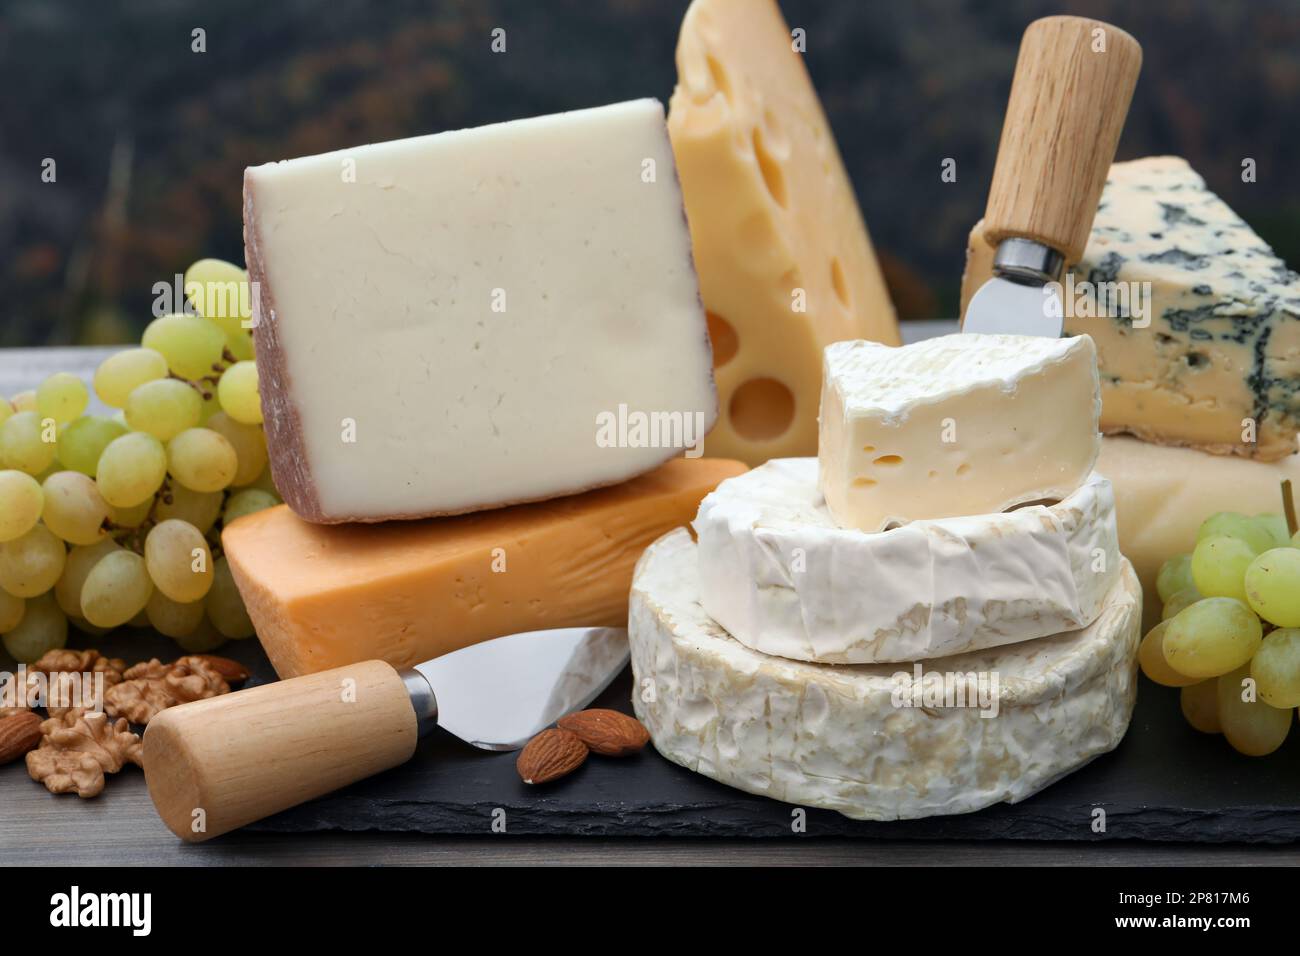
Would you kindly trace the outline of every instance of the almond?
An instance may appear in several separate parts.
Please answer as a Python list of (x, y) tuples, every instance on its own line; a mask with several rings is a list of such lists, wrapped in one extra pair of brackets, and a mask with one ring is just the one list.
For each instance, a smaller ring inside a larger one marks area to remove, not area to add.
[(36, 747), (42, 739), (41, 725), (43, 720), (31, 710), (0, 719), (0, 766), (12, 762)]
[(625, 756), (641, 751), (651, 738), (643, 725), (633, 717), (617, 711), (606, 709), (589, 709), (565, 716), (557, 722), (557, 726), (574, 734), (593, 752), (605, 756)]
[(588, 747), (574, 734), (564, 729), (547, 729), (538, 734), (523, 748), (517, 760), (517, 769), (524, 782), (530, 784), (544, 784), (560, 778), (572, 772), (582, 765), (588, 754)]
[(250, 673), (246, 667), (238, 662), (230, 659), (214, 655), (200, 654), (194, 656), (206, 661), (228, 684), (242, 683), (250, 678)]

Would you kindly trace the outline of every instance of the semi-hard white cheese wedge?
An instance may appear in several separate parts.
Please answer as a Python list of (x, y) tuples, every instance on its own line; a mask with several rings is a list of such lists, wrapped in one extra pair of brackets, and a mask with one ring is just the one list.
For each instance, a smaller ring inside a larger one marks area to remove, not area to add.
[(263, 408), (275, 482), (293, 511), (314, 522), (368, 521), (458, 513), (563, 495), (627, 480), (698, 444), (717, 416), (709, 343), (662, 106), (649, 99), (381, 144), (250, 168), (245, 174), (245, 243), (259, 313), (255, 336)]
[(706, 614), (698, 599), (696, 546), (684, 529), (661, 538), (641, 557), (632, 584), (629, 626), (636, 716), (645, 724), (659, 753), (684, 767), (740, 789), (798, 805), (831, 809), (853, 818), (882, 821), (961, 813), (1025, 798), (1118, 744), (1128, 726), (1135, 698), (1141, 596), (1133, 571), (1125, 563), (1098, 619), (1086, 629), (993, 650), (968, 653), (921, 665), (829, 665), (790, 661), (761, 654), (737, 642)]
[(878, 534), (837, 527), (817, 487), (817, 460), (775, 459), (747, 473), (726, 480), (703, 500), (694, 524), (699, 544), (701, 605), (739, 642), (765, 653), (793, 659), (834, 663), (859, 663), (921, 660), (1029, 640), (1087, 626), (1098, 617), (1121, 569), (1111, 483), (1095, 474), (1059, 504), (1026, 506), (1006, 513), (916, 521)]
[(1162, 564), (1175, 555), (1192, 552), (1200, 524), (1215, 512), (1226, 511), (1254, 514), (1282, 512), (1281, 482), (1287, 480), (1300, 490), (1300, 454), (1273, 462), (1214, 455), (1195, 449), (1153, 444), (1127, 436), (1106, 436), (1096, 468), (1110, 479), (1114, 489), (1121, 552), (1133, 563), (1146, 593), (1148, 622), (1152, 624), (1160, 619), (1160, 603), (1156, 588), (1156, 576)]
[[(668, 126), (682, 181), (703, 301), (708, 313), (721, 405), (718, 424), (708, 438), (708, 453), (758, 464), (773, 457), (815, 455), (822, 349), (830, 342), (860, 338), (898, 344), (899, 333), (893, 306), (851, 182), (806, 67), (804, 50), (774, 0), (692, 0), (683, 19), (676, 55), (678, 79), (670, 103)], [(819, 41), (807, 36), (809, 49)]]
[(872, 531), (918, 519), (995, 513), (1023, 503), (1066, 498), (1088, 478), (1099, 449), (1099, 388), (1094, 345), (1087, 336), (1058, 339), (1029, 336), (955, 334), (894, 348), (863, 340), (835, 343), (825, 349), (819, 444), (820, 485), (831, 513), (840, 526)]
[[(1091, 335), (1097, 344), (1103, 400), (1102, 429), (1107, 433), (1129, 432), (1147, 440), (1272, 461), (1294, 454), (1300, 417), (1300, 277), (1179, 157), (1160, 156), (1113, 164), (1083, 258), (1064, 279), (1066, 333)], [(972, 230), (963, 285), (963, 306), (991, 273), (994, 249), (984, 239), (982, 221)]]

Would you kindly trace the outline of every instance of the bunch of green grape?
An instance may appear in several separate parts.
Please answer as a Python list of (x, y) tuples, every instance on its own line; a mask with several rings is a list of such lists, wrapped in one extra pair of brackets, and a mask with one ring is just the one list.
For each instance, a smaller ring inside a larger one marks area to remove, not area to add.
[(1245, 755), (1262, 756), (1277, 750), (1288, 736), (1300, 698), (1300, 532), (1293, 536), (1281, 514), (1256, 515), (1222, 512), (1211, 516), (1199, 528), (1194, 551), (1170, 558), (1159, 571), (1156, 588), (1163, 603), (1162, 621), (1145, 636), (1138, 653), (1142, 670), (1153, 682), (1180, 689), (1182, 713), (1193, 727), (1206, 733), (1222, 733), (1232, 746)]
[(220, 546), (220, 531), (229, 521), (280, 503), (269, 472), (252, 339), (246, 325), (250, 313), (246, 271), (232, 264), (207, 258), (192, 265), (184, 278), (191, 311), (157, 317), (144, 331), (141, 346), (113, 354), (96, 369), (92, 384), (97, 397), (116, 412), (107, 416), (86, 414), (90, 399), (88, 386), (72, 373), (55, 373), (34, 390), (0, 401), (0, 631), (5, 649), (18, 661), (31, 662), (66, 643), (69, 624), (96, 637), (122, 625), (150, 626), (175, 639), (186, 652), (200, 653), (254, 633)]

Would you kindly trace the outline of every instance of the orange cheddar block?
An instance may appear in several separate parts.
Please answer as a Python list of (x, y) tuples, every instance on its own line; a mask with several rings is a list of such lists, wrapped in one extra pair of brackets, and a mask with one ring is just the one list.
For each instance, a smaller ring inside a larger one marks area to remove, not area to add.
[(369, 659), (381, 659), (402, 668), (496, 636), (554, 627), (626, 625), (632, 567), (645, 547), (666, 532), (693, 520), (701, 499), (723, 480), (747, 470), (739, 461), (702, 458), (672, 460), (653, 472), (619, 485), (565, 498), (461, 516), (373, 525), (320, 525), (304, 522), (283, 505), (247, 516), (226, 527), (221, 540), (258, 635), (280, 678), (289, 678)]

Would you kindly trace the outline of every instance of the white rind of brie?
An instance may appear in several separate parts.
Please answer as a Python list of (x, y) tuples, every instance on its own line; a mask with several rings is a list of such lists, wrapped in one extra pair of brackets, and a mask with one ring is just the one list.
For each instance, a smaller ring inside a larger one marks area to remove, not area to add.
[(1135, 699), (1141, 597), (1135, 575), (1125, 561), (1100, 617), (1086, 629), (1002, 648), (959, 655), (925, 668), (931, 672), (999, 675), (998, 715), (984, 718), (979, 709), (896, 706), (899, 672), (910, 675), (913, 668), (890, 664), (836, 666), (789, 661), (764, 655), (735, 641), (705, 613), (698, 599), (697, 547), (682, 528), (659, 539), (639, 560), (631, 592), (629, 628), (636, 716), (648, 727), (657, 751), (678, 764), (741, 790), (799, 805), (831, 809), (852, 818), (882, 821), (969, 812), (1000, 802), (1018, 802), (1117, 745), (1129, 723)]
[(1043, 637), (1087, 626), (1097, 618), (1118, 576), (1121, 563), (1111, 482), (1094, 472), (1076, 492), (1057, 504), (1028, 506), (1005, 513), (918, 521), (877, 534), (837, 526), (818, 487), (816, 458), (778, 459), (724, 482), (702, 501), (694, 526), (699, 538), (701, 602), (706, 612), (740, 642), (762, 652), (792, 659), (833, 663), (860, 663), (922, 660)]

